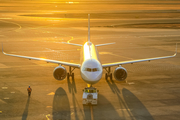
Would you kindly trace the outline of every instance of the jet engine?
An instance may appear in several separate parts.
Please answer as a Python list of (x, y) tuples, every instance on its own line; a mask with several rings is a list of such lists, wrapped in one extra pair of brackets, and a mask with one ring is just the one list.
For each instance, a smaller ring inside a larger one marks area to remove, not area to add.
[(114, 72), (114, 78), (119, 81), (122, 81), (126, 79), (127, 77), (127, 72), (125, 68), (121, 67), (117, 67)]
[(53, 75), (56, 80), (62, 80), (66, 78), (67, 72), (65, 68), (61, 66), (59, 66), (55, 68), (53, 72)]

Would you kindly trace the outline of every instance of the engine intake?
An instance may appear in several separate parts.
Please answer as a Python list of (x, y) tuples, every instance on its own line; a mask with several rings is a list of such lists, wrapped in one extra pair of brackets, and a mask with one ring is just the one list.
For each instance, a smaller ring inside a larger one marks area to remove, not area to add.
[(65, 68), (61, 66), (59, 66), (55, 68), (53, 72), (53, 75), (56, 80), (62, 80), (66, 78), (67, 72)]
[(127, 77), (127, 72), (125, 68), (121, 67), (117, 67), (114, 72), (114, 78), (119, 81), (122, 81), (126, 79)]

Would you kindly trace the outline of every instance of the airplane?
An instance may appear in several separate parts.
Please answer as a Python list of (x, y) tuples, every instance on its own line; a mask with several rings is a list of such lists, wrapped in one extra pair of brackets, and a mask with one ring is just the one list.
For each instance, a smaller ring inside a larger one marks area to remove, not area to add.
[[(53, 74), (54, 78), (57, 80), (63, 80), (67, 77), (68, 80), (71, 76), (74, 81), (74, 75), (73, 71), (77, 68), (80, 69), (80, 73), (82, 78), (87, 84), (91, 85), (96, 83), (102, 78), (103, 70), (104, 68), (106, 71), (105, 75), (105, 79), (111, 78), (109, 79), (113, 80), (112, 79), (111, 67), (116, 66), (117, 66), (113, 74), (114, 74), (114, 78), (119, 81), (124, 81), (127, 77), (127, 70), (121, 65), (127, 64), (131, 64), (140, 62), (156, 60), (160, 59), (171, 58), (176, 56), (177, 52), (177, 43), (176, 46), (176, 50), (175, 54), (170, 56), (166, 56), (150, 58), (133, 60), (127, 61), (123, 61), (111, 63), (102, 64), (100, 61), (98, 52), (97, 47), (107, 45), (113, 44), (115, 43), (110, 43), (94, 45), (90, 40), (90, 14), (88, 14), (88, 40), (84, 45), (72, 43), (64, 43), (67, 44), (72, 45), (79, 46), (81, 47), (81, 51), (82, 55), (80, 59), (80, 63), (79, 64), (68, 62), (40, 58), (25, 56), (18, 55), (5, 53), (3, 49), (3, 43), (2, 46), (2, 51), (4, 55), (10, 56), (24, 58), (31, 60), (35, 60), (44, 61), (48, 63), (54, 63), (60, 65), (54, 69)], [(65, 67), (62, 66), (69, 66), (69, 72), (67, 72)]]

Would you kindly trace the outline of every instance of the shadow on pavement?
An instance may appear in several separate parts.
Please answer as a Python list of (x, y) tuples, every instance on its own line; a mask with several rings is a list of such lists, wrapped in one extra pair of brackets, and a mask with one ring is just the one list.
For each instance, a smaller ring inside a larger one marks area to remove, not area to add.
[(117, 86), (113, 80), (106, 80), (106, 81), (114, 94), (120, 94), (120, 91)]
[(54, 97), (53, 104), (53, 114), (52, 112), (53, 116), (53, 120), (70, 120), (71, 118), (70, 104), (69, 101), (68, 97), (64, 89), (60, 87), (56, 90)]
[(26, 120), (28, 115), (28, 110), (30, 99), (30, 97), (28, 97), (25, 109), (22, 116), (22, 120)]
[[(130, 108), (128, 108), (127, 104), (126, 106), (126, 101), (125, 101), (121, 98), (124, 97), (120, 94), (122, 94), (119, 89), (118, 87), (113, 80), (106, 80), (106, 81), (114, 94), (116, 94), (118, 99), (119, 105), (119, 111), (121, 114), (121, 118), (123, 119), (127, 119), (131, 118), (129, 119), (134, 120), (134, 117), (130, 110)], [(126, 115), (127, 112), (128, 115)]]
[(72, 93), (77, 93), (76, 89), (76, 85), (74, 79), (69, 80), (71, 79), (67, 79), (69, 92), (71, 93), (74, 92)]
[(76, 89), (76, 85), (74, 79), (67, 79), (69, 92), (70, 94), (71, 92), (72, 96), (73, 110), (74, 112), (73, 113), (75, 117), (75, 120), (80, 120), (78, 119), (84, 118), (83, 111), (80, 106), (80, 105), (77, 100), (76, 97), (75, 93), (76, 94), (77, 93)]
[[(120, 109), (122, 109), (121, 111), (122, 115), (125, 115), (125, 112), (127, 112), (130, 119), (134, 120), (139, 119), (143, 119), (154, 120), (152, 116), (146, 108), (138, 98), (132, 93), (128, 90), (124, 88), (122, 90), (122, 94), (120, 91), (118, 87), (113, 80), (106, 80), (106, 81), (114, 94), (116, 94), (119, 101)], [(126, 119), (126, 116), (120, 116), (124, 119)], [(124, 99), (124, 100), (122, 99), (123, 97)]]
[(142, 103), (133, 93), (128, 90), (124, 88), (123, 87), (122, 92), (123, 96), (127, 106), (131, 111), (131, 113), (135, 119), (142, 119), (146, 120), (144, 119), (150, 120), (154, 120), (152, 116), (146, 108)]
[[(71, 92), (72, 96), (73, 110), (74, 112), (71, 113), (74, 114), (75, 118), (75, 120), (79, 120), (80, 118), (80, 116), (84, 118), (83, 111), (78, 103), (77, 98), (76, 100), (76, 95), (75, 95), (77, 92), (76, 87), (75, 80), (70, 77), (72, 79), (67, 79), (68, 86), (69, 92), (70, 94)], [(77, 112), (80, 111), (79, 113)]]
[(92, 106), (92, 110), (91, 111), (91, 106), (84, 106), (84, 108), (85, 120), (120, 120), (121, 118), (114, 107), (111, 103), (111, 102), (106, 99), (107, 98), (102, 95), (100, 93), (98, 98), (99, 98), (98, 102), (99, 101), (97, 106)]

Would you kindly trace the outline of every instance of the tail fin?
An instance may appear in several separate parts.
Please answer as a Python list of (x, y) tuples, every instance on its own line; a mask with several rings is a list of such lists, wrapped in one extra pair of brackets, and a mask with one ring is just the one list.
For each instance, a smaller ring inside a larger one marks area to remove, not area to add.
[(88, 14), (88, 42), (90, 42), (90, 14)]

